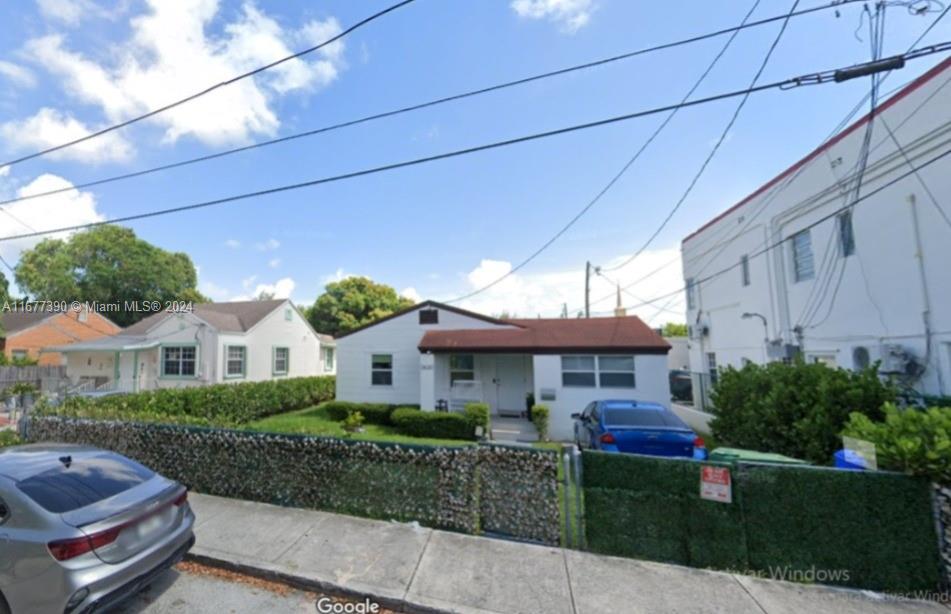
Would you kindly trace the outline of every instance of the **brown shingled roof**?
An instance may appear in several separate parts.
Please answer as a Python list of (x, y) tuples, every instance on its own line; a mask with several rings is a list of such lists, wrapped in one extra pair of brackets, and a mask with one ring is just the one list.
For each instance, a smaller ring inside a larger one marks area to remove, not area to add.
[[(285, 301), (283, 298), (272, 300), (224, 302), (218, 303), (204, 303), (194, 305), (194, 315), (204, 320), (221, 332), (246, 332)], [(143, 335), (171, 313), (161, 312), (150, 316), (124, 329), (122, 334)]]
[(663, 338), (636, 316), (578, 319), (510, 319), (505, 322), (521, 328), (438, 330), (426, 332), (419, 344), (419, 351), (444, 352), (557, 354), (575, 352), (594, 353), (615, 353), (624, 352), (666, 354), (671, 347)]

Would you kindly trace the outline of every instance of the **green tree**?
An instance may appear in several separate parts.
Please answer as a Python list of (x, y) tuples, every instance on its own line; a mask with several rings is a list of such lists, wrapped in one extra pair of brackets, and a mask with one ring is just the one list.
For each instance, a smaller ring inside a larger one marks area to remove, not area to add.
[(395, 289), (387, 285), (376, 283), (365, 277), (349, 277), (338, 282), (329, 283), (306, 314), (311, 324), (318, 332), (336, 336), (345, 333), (402, 309), (412, 306), (414, 302), (407, 298), (399, 296)]
[(666, 337), (683, 337), (687, 336), (688, 332), (687, 324), (683, 323), (667, 322), (662, 326), (662, 335)]
[(207, 301), (197, 289), (197, 273), (189, 255), (178, 252), (169, 252), (138, 238), (131, 229), (115, 226), (101, 226), (75, 235), (68, 240), (47, 239), (23, 253), (15, 270), (15, 278), (19, 287), (35, 300), (76, 301), (106, 303), (118, 303), (120, 309), (107, 315), (120, 326), (129, 326), (149, 314), (145, 311), (124, 308), (132, 302), (155, 301)]

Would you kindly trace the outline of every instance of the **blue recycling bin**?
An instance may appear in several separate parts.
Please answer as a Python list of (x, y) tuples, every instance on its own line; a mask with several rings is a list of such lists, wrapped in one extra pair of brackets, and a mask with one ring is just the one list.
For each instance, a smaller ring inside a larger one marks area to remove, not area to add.
[(834, 452), (834, 466), (839, 469), (858, 471), (863, 471), (868, 469), (867, 464), (865, 459), (854, 450), (844, 449)]

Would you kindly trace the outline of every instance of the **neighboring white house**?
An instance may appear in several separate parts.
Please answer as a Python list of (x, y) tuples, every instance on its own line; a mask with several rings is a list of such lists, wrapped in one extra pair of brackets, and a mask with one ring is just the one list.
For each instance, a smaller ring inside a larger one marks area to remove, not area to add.
[(281, 378), (333, 374), (335, 370), (333, 338), (316, 333), (298, 310), (287, 300), (236, 302), (197, 304), (190, 313), (165, 312), (154, 314), (125, 329), (115, 336), (48, 349), (66, 355), (67, 375), (74, 383), (85, 383), (97, 390), (137, 391), (228, 382), (257, 381)]
[(668, 344), (637, 317), (620, 317), (581, 319), (496, 319), (429, 300), (337, 338), (338, 360), (336, 395), (338, 400), (418, 405), (426, 411), (442, 406), (459, 411), (470, 401), (488, 402), (494, 414), (524, 414), (528, 395), (550, 407), (550, 432), (554, 439), (571, 439), (573, 431), (572, 413), (581, 411), (592, 400), (618, 398), (658, 402), (669, 408), (670, 398), (667, 362)]
[(672, 348), (668, 354), (668, 368), (671, 370), (689, 370), (690, 366), (689, 347), (689, 341), (687, 337), (676, 336), (678, 337), (665, 336), (664, 338)]
[[(880, 360), (882, 373), (891, 373), (927, 395), (951, 394), (951, 199), (951, 157), (942, 158), (915, 173), (910, 171), (951, 149), (951, 61), (947, 59), (882, 103), (871, 120), (866, 116), (682, 241), (692, 371), (705, 373), (695, 382), (694, 391), (706, 390), (718, 367), (787, 359), (801, 352), (805, 359), (851, 369), (864, 367)], [(859, 193), (868, 198), (850, 208), (862, 143), (868, 126), (872, 125), (870, 153)]]

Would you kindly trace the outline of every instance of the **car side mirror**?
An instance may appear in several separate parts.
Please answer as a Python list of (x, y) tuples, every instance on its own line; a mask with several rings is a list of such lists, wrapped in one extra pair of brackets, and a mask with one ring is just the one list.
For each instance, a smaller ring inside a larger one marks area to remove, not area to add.
[(581, 415), (580, 413), (572, 413), (570, 416), (571, 418), (576, 420), (579, 419), (580, 419)]

